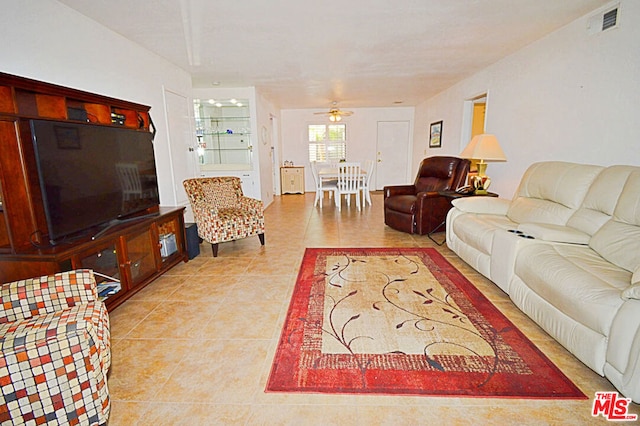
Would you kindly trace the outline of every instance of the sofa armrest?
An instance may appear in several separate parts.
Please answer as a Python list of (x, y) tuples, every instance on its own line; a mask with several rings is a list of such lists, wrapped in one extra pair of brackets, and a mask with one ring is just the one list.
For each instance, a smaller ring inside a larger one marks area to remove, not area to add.
[(253, 214), (262, 215), (264, 210), (262, 201), (260, 200), (244, 196), (240, 196), (239, 201), (240, 207), (249, 211)]
[(106, 372), (102, 367), (95, 329), (90, 321), (68, 314), (78, 306), (69, 310), (32, 318), (25, 321), (0, 325), (0, 376), (2, 400), (6, 401), (5, 411), (0, 410), (0, 421), (16, 424), (26, 423), (30, 419), (38, 424), (54, 420), (60, 424), (106, 424), (110, 408), (110, 404), (106, 379)]
[(393, 196), (406, 195), (416, 195), (416, 189), (415, 185), (398, 185), (394, 186), (386, 186), (383, 188), (384, 194), (385, 199)]
[(640, 300), (631, 299), (625, 302), (620, 308), (612, 324), (607, 346), (605, 375), (624, 396), (633, 399), (635, 403), (640, 403)]
[(468, 213), (485, 214), (506, 215), (511, 201), (505, 199), (493, 197), (471, 196), (472, 197), (467, 197), (455, 199), (451, 202), (453, 206), (462, 211)]
[(566, 243), (571, 244), (587, 245), (591, 237), (590, 235), (571, 227), (553, 224), (533, 223), (523, 223), (518, 225), (518, 230), (539, 240), (550, 242)]
[(218, 208), (211, 203), (210, 203), (203, 200), (191, 205), (192, 207), (193, 213), (197, 223), (204, 222), (218, 216)]
[(38, 315), (48, 314), (81, 304), (89, 303), (98, 299), (95, 278), (91, 270), (74, 270), (41, 277), (22, 280), (3, 284), (0, 291), (0, 305), (2, 309), (0, 316), (0, 323), (18, 321)]

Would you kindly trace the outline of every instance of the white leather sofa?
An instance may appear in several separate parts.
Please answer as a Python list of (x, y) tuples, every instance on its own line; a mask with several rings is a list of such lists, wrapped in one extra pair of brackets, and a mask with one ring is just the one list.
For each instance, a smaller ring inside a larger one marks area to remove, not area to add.
[(599, 374), (608, 378), (620, 393), (636, 402), (640, 402), (640, 166), (614, 166), (606, 167), (559, 162), (534, 163), (525, 173), (513, 200), (488, 197), (468, 197), (455, 200), (447, 217), (446, 230), (447, 245), (462, 259), (505, 291), (517, 306), (580, 360)]

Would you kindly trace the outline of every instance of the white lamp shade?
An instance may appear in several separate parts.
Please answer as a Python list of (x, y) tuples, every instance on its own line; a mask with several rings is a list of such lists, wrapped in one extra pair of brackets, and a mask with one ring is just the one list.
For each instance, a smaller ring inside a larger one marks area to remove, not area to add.
[(491, 134), (482, 134), (474, 136), (470, 142), (460, 154), (460, 157), (470, 159), (476, 159), (484, 161), (506, 161), (506, 157), (495, 136)]

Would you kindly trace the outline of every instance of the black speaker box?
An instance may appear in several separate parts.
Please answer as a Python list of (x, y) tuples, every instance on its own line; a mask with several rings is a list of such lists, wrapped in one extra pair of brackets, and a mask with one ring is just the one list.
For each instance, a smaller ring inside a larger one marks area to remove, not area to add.
[(188, 258), (191, 260), (200, 254), (200, 241), (197, 230), (197, 224), (193, 223), (185, 223), (186, 237), (186, 241)]

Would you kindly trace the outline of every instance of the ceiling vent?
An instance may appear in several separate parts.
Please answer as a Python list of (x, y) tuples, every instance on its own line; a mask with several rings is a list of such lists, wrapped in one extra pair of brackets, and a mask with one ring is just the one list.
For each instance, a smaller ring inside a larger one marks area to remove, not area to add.
[(619, 4), (616, 4), (614, 7), (605, 9), (604, 11), (597, 14), (588, 19), (588, 32), (591, 34), (599, 33), (610, 29), (618, 27), (619, 8)]

